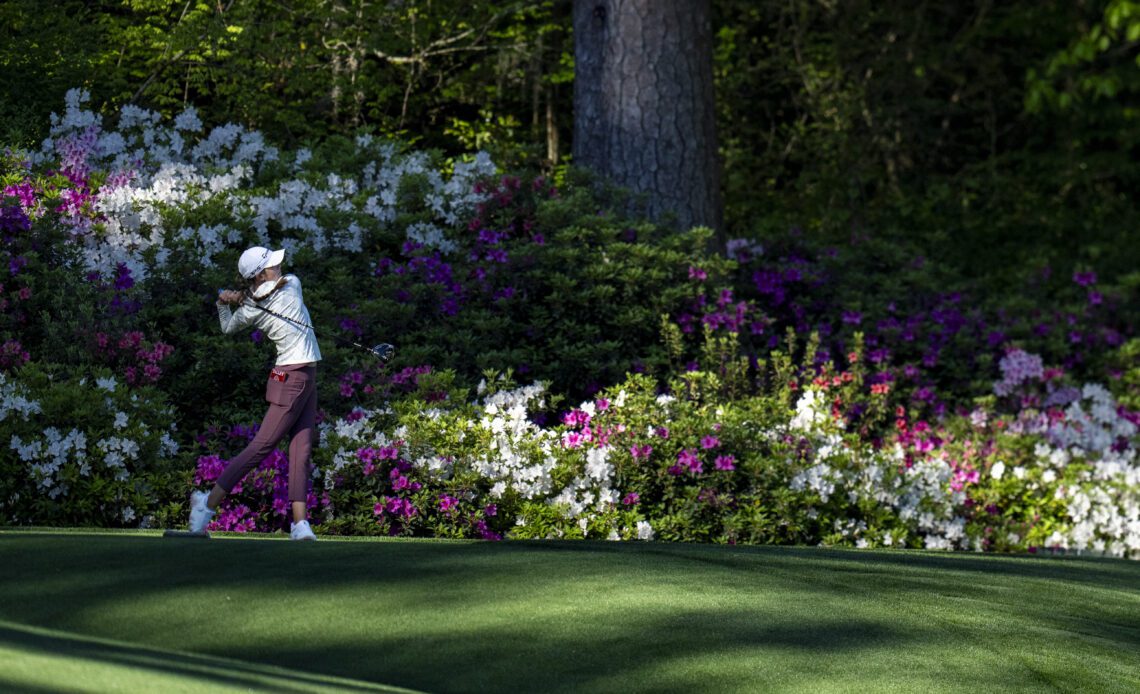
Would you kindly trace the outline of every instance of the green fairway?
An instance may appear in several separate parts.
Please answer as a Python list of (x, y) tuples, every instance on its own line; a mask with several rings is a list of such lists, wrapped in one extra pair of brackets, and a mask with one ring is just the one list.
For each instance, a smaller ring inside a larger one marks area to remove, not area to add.
[(1140, 691), (1140, 563), (1115, 560), (777, 548), (571, 542), (469, 542), (323, 539), (315, 544), (261, 538), (165, 539), (146, 533), (0, 531), (0, 691), (579, 691), (836, 691), (865, 692)]

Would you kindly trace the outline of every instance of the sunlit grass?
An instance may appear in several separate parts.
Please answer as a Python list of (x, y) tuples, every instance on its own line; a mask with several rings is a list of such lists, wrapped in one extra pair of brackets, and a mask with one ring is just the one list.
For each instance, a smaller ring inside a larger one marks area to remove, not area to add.
[[(235, 670), (257, 687), (282, 691), (286, 681), (303, 690), (349, 685), (321, 680), (329, 677), (430, 691), (1038, 691), (1136, 691), (1140, 684), (1140, 564), (1109, 559), (1000, 557), (954, 554), (572, 542), (322, 541), (306, 544), (248, 538), (168, 541), (150, 533), (0, 532), (1, 658), (0, 689), (30, 682), (53, 691), (100, 677), (123, 678), (122, 691), (175, 690), (184, 677), (191, 688)], [(194, 657), (194, 671), (136, 664), (120, 655), (134, 650), (158, 663)], [(90, 647), (88, 639), (107, 640), (112, 646)], [(53, 638), (70, 647), (47, 648)]]
[(313, 674), (260, 664), (158, 649), (137, 645), (0, 622), (0, 680), (5, 691), (74, 691), (107, 692), (111, 691), (180, 693), (219, 692), (402, 692), (408, 690)]

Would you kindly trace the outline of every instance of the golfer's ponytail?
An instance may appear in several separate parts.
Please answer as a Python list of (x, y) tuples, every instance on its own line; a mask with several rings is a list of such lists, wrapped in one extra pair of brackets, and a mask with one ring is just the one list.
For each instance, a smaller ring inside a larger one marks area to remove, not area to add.
[(246, 296), (256, 302), (260, 302), (269, 298), (287, 284), (288, 280), (287, 276), (282, 276), (277, 281), (275, 285), (265, 293), (257, 296), (254, 292), (254, 288), (251, 283), (244, 291)]

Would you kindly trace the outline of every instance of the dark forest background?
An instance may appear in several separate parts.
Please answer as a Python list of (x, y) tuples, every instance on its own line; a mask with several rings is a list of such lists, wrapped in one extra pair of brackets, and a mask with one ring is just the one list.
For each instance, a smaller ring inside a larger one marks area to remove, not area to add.
[[(715, 82), (728, 236), (766, 239), (794, 228), (828, 241), (886, 240), (908, 258), (935, 257), (958, 278), (1000, 292), (1045, 273), (1095, 267), (1103, 279), (1137, 285), (1137, 121), (1140, 87), (1140, 2), (1052, 0), (936, 3), (907, 0), (789, 1), (712, 0)], [(570, 2), (472, 2), (468, 0), (291, 0), (279, 2), (136, 0), (6, 0), (0, 4), (0, 143), (32, 148), (48, 133), (50, 112), (61, 111), (65, 90), (79, 85), (91, 91), (93, 104), (109, 115), (128, 102), (172, 116), (192, 104), (209, 126), (232, 121), (261, 130), (280, 146), (305, 145), (364, 129), (450, 154), (485, 148), (507, 170), (541, 170), (559, 177), (572, 163), (574, 51)]]

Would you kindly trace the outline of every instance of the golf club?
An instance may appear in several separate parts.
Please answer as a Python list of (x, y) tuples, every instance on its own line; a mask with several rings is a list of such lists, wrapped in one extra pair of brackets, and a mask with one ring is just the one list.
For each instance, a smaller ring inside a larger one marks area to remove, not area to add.
[[(332, 334), (333, 340), (341, 346), (351, 346), (370, 354), (384, 363), (390, 361), (395, 352), (395, 347), (388, 343), (380, 343), (370, 347), (363, 345), (351, 340)], [(277, 318), (284, 320), (303, 329), (312, 330), (316, 334), (315, 327), (287, 317), (260, 305), (255, 302), (246, 304), (244, 298), (241, 305), (249, 305)], [(217, 293), (221, 294), (223, 290), (219, 289)]]

